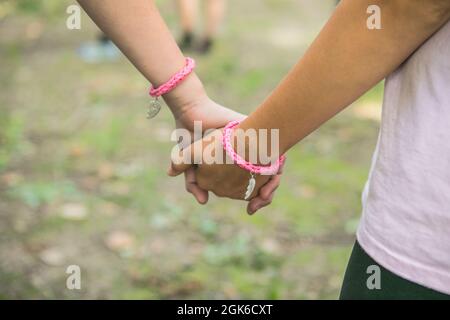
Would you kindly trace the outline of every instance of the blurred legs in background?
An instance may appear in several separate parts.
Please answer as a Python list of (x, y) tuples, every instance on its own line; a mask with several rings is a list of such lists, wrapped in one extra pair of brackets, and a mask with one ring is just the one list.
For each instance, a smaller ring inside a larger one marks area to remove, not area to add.
[(194, 27), (196, 19), (198, 0), (177, 0), (177, 4), (180, 20), (180, 22), (183, 34), (179, 45), (182, 50), (191, 48), (192, 44)]
[[(202, 53), (207, 53), (210, 49), (222, 23), (225, 11), (225, 0), (206, 0), (205, 16), (205, 28), (204, 37), (196, 48)], [(189, 49), (193, 47), (193, 35), (197, 16), (198, 0), (177, 0), (181, 26), (183, 34), (179, 44), (181, 49)]]
[(225, 11), (225, 0), (207, 0), (206, 15), (207, 13), (206, 20), (206, 36), (202, 44), (201, 51), (206, 52), (210, 49), (213, 40), (216, 36), (222, 23)]
[[(225, 9), (225, 0), (205, 0), (205, 28), (203, 38), (195, 47), (200, 53), (208, 53), (219, 30), (224, 17)], [(96, 41), (87, 42), (82, 44), (78, 49), (78, 53), (82, 60), (89, 63), (109, 62), (117, 60), (120, 56), (120, 51), (104, 34), (100, 34)], [(181, 49), (185, 50), (194, 48), (193, 34), (197, 20), (197, 15), (199, 0), (177, 0), (177, 3), (182, 31), (182, 37), (179, 43)]]
[(89, 63), (96, 63), (108, 61), (113, 61), (117, 60), (120, 56), (120, 51), (104, 34), (100, 34), (96, 41), (84, 43), (78, 48), (78, 53), (82, 60)]

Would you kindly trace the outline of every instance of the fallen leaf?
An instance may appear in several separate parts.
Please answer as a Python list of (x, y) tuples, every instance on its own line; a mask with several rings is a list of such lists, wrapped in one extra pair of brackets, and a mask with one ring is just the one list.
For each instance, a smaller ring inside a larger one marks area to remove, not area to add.
[(276, 253), (280, 252), (280, 247), (278, 243), (275, 239), (274, 239), (267, 238), (262, 241), (261, 245), (264, 250), (265, 251), (272, 254), (276, 254)]
[(35, 40), (42, 36), (44, 30), (44, 26), (41, 22), (35, 21), (36, 22), (32, 22), (28, 25), (27, 26), (25, 32), (26, 38), (30, 40)]
[(128, 233), (124, 231), (114, 231), (108, 235), (105, 241), (107, 247), (111, 250), (117, 252), (121, 252), (129, 250), (133, 248), (135, 241), (133, 236)]
[(2, 184), (4, 184), (9, 187), (15, 186), (16, 185), (22, 181), (23, 181), (23, 177), (21, 174), (14, 172), (7, 172), (1, 176), (1, 180)]
[(85, 147), (81, 145), (75, 145), (71, 147), (69, 151), (69, 154), (71, 157), (78, 158), (83, 156), (86, 155), (87, 151)]
[(64, 255), (61, 250), (60, 250), (56, 248), (50, 248), (43, 250), (39, 255), (39, 257), (42, 261), (48, 265), (53, 266), (59, 266), (63, 264), (64, 262)]
[(89, 191), (93, 191), (97, 189), (99, 187), (100, 183), (100, 179), (94, 176), (87, 176), (80, 179), (80, 183), (81, 187)]
[(99, 178), (104, 180), (109, 179), (114, 176), (114, 168), (112, 164), (108, 163), (103, 163), (99, 165), (97, 169), (97, 174)]
[(78, 203), (67, 203), (62, 206), (61, 212), (61, 216), (69, 220), (82, 220), (86, 218), (88, 213), (88, 211), (85, 205)]

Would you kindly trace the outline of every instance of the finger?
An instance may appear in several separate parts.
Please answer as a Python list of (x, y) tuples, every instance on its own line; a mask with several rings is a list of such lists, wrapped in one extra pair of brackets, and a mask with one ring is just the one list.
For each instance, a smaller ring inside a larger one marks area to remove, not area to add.
[(258, 210), (270, 204), (271, 203), (276, 190), (281, 182), (281, 177), (282, 176), (278, 175), (271, 177), (271, 178), (259, 191), (257, 196), (250, 201), (247, 207), (247, 212), (250, 214), (254, 214)]
[(208, 191), (205, 190), (199, 187), (196, 180), (195, 174), (195, 170), (192, 166), (184, 172), (185, 176), (185, 182), (186, 190), (191, 193), (200, 204), (206, 204), (208, 201)]
[(269, 197), (268, 199), (263, 199), (259, 196), (258, 196), (254, 198), (248, 203), (247, 208), (247, 213), (250, 215), (252, 215), (262, 208), (271, 204), (274, 193), (272, 193)]
[(280, 184), (281, 180), (281, 175), (275, 175), (264, 185), (260, 188), (258, 196), (265, 200), (269, 199), (271, 195), (272, 194), (273, 194)]
[(187, 170), (192, 167), (195, 162), (194, 159), (194, 154), (195, 144), (192, 144), (181, 150), (180, 150), (179, 146), (175, 146), (171, 154), (171, 163), (169, 168), (167, 172), (168, 175), (174, 177), (179, 175)]

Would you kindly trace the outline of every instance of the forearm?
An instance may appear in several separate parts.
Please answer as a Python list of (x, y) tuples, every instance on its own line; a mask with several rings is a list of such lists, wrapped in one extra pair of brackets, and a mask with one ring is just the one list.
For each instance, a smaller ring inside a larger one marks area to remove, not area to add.
[[(131, 1), (115, 0), (77, 0), (80, 4), (99, 27), (121, 50), (134, 65), (154, 86), (158, 86), (166, 81), (184, 66), (186, 60), (178, 47), (160, 14), (153, 0), (135, 0)], [(164, 97), (167, 103), (174, 113), (180, 113), (184, 107), (190, 104), (192, 99), (196, 99), (205, 94), (203, 87), (197, 76), (193, 73), (176, 88)]]
[[(419, 46), (448, 20), (450, 15), (449, 1), (441, 0), (418, 1), (396, 0), (346, 0), (341, 3), (329, 21), (304, 56), (276, 89), (257, 110), (239, 126), (244, 129), (254, 128), (259, 129), (280, 129), (280, 152), (284, 152), (351, 103), (394, 70)], [(366, 26), (366, 8), (372, 4), (380, 5), (382, 17), (382, 30), (369, 30)]]

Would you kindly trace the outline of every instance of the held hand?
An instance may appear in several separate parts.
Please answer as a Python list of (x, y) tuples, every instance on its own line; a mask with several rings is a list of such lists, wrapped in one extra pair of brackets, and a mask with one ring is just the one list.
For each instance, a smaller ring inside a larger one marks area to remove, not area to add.
[[(220, 105), (211, 100), (207, 95), (198, 95), (198, 98), (183, 105), (179, 112), (174, 112), (174, 116), (177, 128), (183, 128), (188, 130), (192, 133), (191, 138), (194, 138), (193, 132), (194, 130), (194, 121), (201, 121), (203, 131), (219, 128), (224, 126), (229, 122), (233, 120), (241, 120), (245, 118), (245, 115), (236, 112)], [(208, 191), (199, 186), (196, 177), (194, 167), (189, 167), (184, 171), (185, 179), (185, 187), (188, 192), (191, 193), (200, 204), (205, 204), (208, 200)], [(186, 147), (189, 145), (184, 145), (182, 141), (181, 148)]]
[[(196, 180), (196, 187), (204, 190), (208, 190), (220, 197), (227, 197), (233, 199), (244, 199), (247, 187), (250, 177), (250, 173), (234, 164), (229, 159), (225, 162), (227, 156), (223, 149), (221, 142), (222, 130), (215, 130), (214, 132), (184, 149), (180, 154), (180, 158), (173, 161), (168, 173), (172, 177), (188, 171), (192, 172)], [(272, 200), (274, 193), (280, 182), (280, 173), (274, 176), (265, 176), (255, 175), (256, 185), (254, 191), (250, 197), (250, 201), (247, 207), (247, 212), (252, 215), (259, 209), (270, 204)], [(216, 155), (211, 156), (206, 150), (215, 150), (221, 153)], [(195, 171), (193, 163), (201, 163)], [(185, 161), (181, 162), (182, 158)]]
[(220, 128), (225, 126), (229, 122), (235, 120), (243, 120), (246, 116), (218, 104), (205, 95), (202, 95), (181, 108), (178, 112), (174, 112), (174, 116), (177, 128), (185, 128), (192, 132), (194, 129), (194, 121), (201, 121), (203, 130)]
[[(195, 77), (190, 77), (183, 82), (180, 86), (164, 97), (174, 116), (177, 128), (183, 128), (187, 129), (192, 133), (194, 129), (194, 121), (202, 121), (202, 130), (221, 128), (225, 126), (228, 122), (235, 120), (242, 120), (245, 116), (217, 104), (208, 97), (200, 81)], [(249, 204), (249, 212), (254, 212), (258, 209), (269, 204), (275, 190), (279, 183), (279, 177), (273, 177), (268, 184), (261, 189), (261, 193)], [(203, 204), (208, 201), (208, 191), (203, 189), (198, 185), (193, 166), (185, 170), (185, 182), (186, 190), (194, 196), (199, 203)]]

